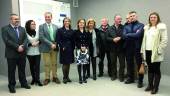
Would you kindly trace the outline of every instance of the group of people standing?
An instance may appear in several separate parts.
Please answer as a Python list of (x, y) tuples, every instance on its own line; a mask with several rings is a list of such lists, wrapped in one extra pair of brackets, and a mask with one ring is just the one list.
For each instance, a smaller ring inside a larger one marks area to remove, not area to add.
[[(97, 80), (97, 76), (96, 67), (97, 67), (96, 60), (99, 56), (99, 62), (98, 66), (99, 72), (98, 77), (102, 77), (104, 73), (104, 59), (106, 54), (108, 63), (107, 65), (108, 69), (108, 74), (112, 81), (118, 78), (121, 83), (125, 80), (125, 84), (134, 83), (135, 79), (135, 63), (137, 66), (137, 71), (138, 71), (145, 60), (148, 67), (148, 85), (145, 91), (151, 91), (152, 94), (156, 94), (158, 92), (159, 84), (161, 77), (160, 65), (163, 60), (164, 54), (164, 50), (167, 45), (168, 38), (167, 35), (167, 29), (165, 24), (161, 22), (160, 18), (158, 13), (154, 12), (149, 15), (149, 20), (147, 25), (140, 23), (137, 19), (137, 13), (134, 11), (130, 11), (127, 16), (127, 21), (123, 26), (121, 16), (117, 14), (114, 18), (114, 21), (112, 26), (109, 25), (107, 17), (101, 20), (101, 26), (97, 29), (95, 20), (91, 18), (86, 21), (85, 19), (79, 19), (77, 23), (77, 29), (73, 30), (71, 26), (71, 20), (67, 17), (63, 19), (63, 27), (59, 28), (54, 24), (52, 22), (52, 13), (47, 11), (44, 15), (45, 19), (45, 23), (39, 26), (39, 31), (36, 31), (36, 25), (34, 20), (28, 20), (25, 25), (25, 29), (19, 25), (19, 16), (15, 14), (11, 14), (10, 19), (10, 24), (2, 28), (2, 37), (6, 46), (5, 51), (5, 55), (7, 59), (8, 67), (8, 88), (11, 93), (15, 93), (15, 85), (16, 83), (15, 78), (15, 74), (16, 66), (18, 66), (19, 76), (19, 80), (23, 88), (29, 89), (32, 88), (28, 85), (25, 74), (25, 70), (26, 56), (30, 64), (30, 68), (32, 77), (31, 85), (35, 84), (41, 86), (49, 84), (52, 77), (52, 82), (59, 84), (61, 83), (57, 75), (57, 54), (59, 51), (59, 60), (62, 65), (63, 77), (63, 83), (73, 82), (69, 79), (70, 65), (76, 61), (79, 79), (79, 84), (87, 83), (87, 79), (90, 78), (90, 66), (92, 65), (92, 75), (93, 80)], [(42, 85), (40, 81), (40, 65), (41, 55), (43, 60), (45, 71), (45, 79)], [(143, 80), (144, 74), (137, 72), (138, 81), (137, 87), (139, 88), (143, 87)], [(125, 78), (125, 64), (127, 66), (126, 81)], [(119, 63), (116, 62), (119, 58)], [(119, 71), (117, 69), (119, 64)]]

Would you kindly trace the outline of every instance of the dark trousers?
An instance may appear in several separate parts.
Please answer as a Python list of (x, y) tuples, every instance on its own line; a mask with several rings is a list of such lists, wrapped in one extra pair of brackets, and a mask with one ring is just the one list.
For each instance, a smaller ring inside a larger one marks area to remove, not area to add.
[[(79, 77), (79, 81), (83, 81), (81, 80), (85, 81), (86, 79), (86, 72), (87, 68), (86, 67), (87, 64), (79, 64), (81, 65), (77, 65), (78, 73)], [(83, 79), (82, 76), (82, 71), (83, 73)]]
[(96, 57), (92, 57), (91, 59), (92, 65), (93, 76), (96, 76)]
[(133, 80), (134, 80), (134, 71), (135, 73), (134, 69), (134, 65), (135, 67), (134, 62), (134, 48), (130, 49), (132, 48), (127, 48), (125, 53), (126, 57), (127, 69), (127, 78)]
[(8, 66), (8, 79), (9, 85), (7, 86), (12, 86), (13, 88), (16, 84), (15, 76), (16, 66), (18, 67), (18, 71), (19, 81), (21, 85), (26, 85), (27, 83), (25, 72), (26, 60), (26, 58), (25, 57), (22, 57), (18, 58), (14, 58), (10, 59), (12, 58), (7, 58)]
[[(135, 72), (137, 72), (133, 69), (135, 69), (135, 63), (136, 63), (137, 64), (137, 68), (138, 70), (137, 71), (139, 71), (140, 67), (142, 63), (142, 58), (140, 53), (140, 49), (136, 49), (131, 47), (131, 49), (127, 48), (130, 50), (126, 50), (126, 55), (127, 69), (127, 74), (128, 78), (134, 80)], [(143, 79), (144, 75), (142, 74), (138, 74), (138, 82), (142, 83), (143, 81)], [(134, 64), (134, 60), (135, 62)]]
[[(86, 64), (87, 72), (87, 77), (90, 77), (90, 65), (92, 65), (93, 76), (96, 76), (96, 57), (90, 57), (89, 62), (89, 64)], [(90, 64), (91, 61), (92, 64)]]
[(139, 70), (141, 66), (142, 62), (142, 57), (140, 51), (140, 49), (136, 49), (135, 52), (135, 58), (137, 66), (137, 69), (138, 73), (137, 71), (138, 75), (137, 73), (138, 77), (138, 83), (142, 83), (143, 82), (144, 74), (139, 74)]
[(112, 76), (113, 77), (117, 77), (117, 57), (119, 60), (119, 78), (124, 78), (125, 62), (125, 53), (121, 52), (112, 51), (111, 53), (110, 51), (111, 63), (111, 67), (110, 65), (112, 72), (111, 70)]
[(32, 77), (32, 80), (36, 82), (40, 81), (40, 60), (41, 56), (39, 55), (35, 55), (33, 56), (27, 55), (28, 60), (30, 64), (30, 68)]
[(155, 62), (151, 63), (151, 58), (152, 52), (150, 51), (146, 51), (146, 62), (148, 66), (148, 79), (149, 85), (151, 88), (155, 88), (157, 91), (158, 89), (161, 77), (160, 64), (162, 63), (158, 62)]
[(70, 64), (63, 64), (62, 68), (63, 74), (63, 81), (65, 79), (69, 79), (69, 74), (70, 68)]
[(87, 74), (86, 72), (87, 77), (90, 77), (90, 58), (89, 60), (89, 64), (86, 64), (86, 70)]
[(99, 61), (99, 66), (98, 64), (99, 70), (99, 74), (103, 74), (104, 65), (103, 61), (104, 63), (104, 59), (105, 55), (107, 56), (107, 60), (108, 64), (107, 63), (108, 70), (108, 74), (111, 75), (111, 62), (110, 55), (110, 51), (102, 50), (101, 52), (100, 50)]

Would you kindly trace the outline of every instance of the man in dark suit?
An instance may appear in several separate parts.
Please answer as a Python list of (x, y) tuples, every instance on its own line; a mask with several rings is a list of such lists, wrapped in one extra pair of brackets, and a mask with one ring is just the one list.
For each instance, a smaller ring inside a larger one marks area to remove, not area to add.
[(103, 64), (104, 60), (106, 54), (107, 60), (108, 74), (111, 78), (112, 75), (111, 72), (111, 62), (110, 55), (110, 51), (108, 46), (107, 35), (109, 31), (110, 25), (108, 23), (108, 19), (106, 18), (102, 18), (101, 22), (101, 26), (99, 28), (100, 32), (99, 30), (100, 42), (99, 51), (100, 49), (99, 54), (99, 66), (98, 64), (99, 71), (99, 75), (97, 76), (102, 77), (104, 72), (103, 73), (104, 67), (104, 62)]
[[(128, 84), (133, 83), (135, 78), (134, 79), (135, 74), (134, 76), (135, 70), (134, 70), (135, 65), (134, 61), (136, 61), (138, 72), (142, 63), (142, 58), (140, 52), (143, 36), (144, 30), (143, 31), (144, 24), (140, 23), (137, 19), (137, 13), (134, 11), (132, 11), (130, 12), (129, 13), (130, 18), (129, 16), (131, 22), (125, 26), (123, 32), (123, 36), (125, 40), (125, 50), (127, 66), (127, 81), (126, 79), (125, 84)], [(143, 87), (143, 81), (144, 75), (139, 73), (138, 74), (138, 83), (137, 87), (139, 88)]]
[(117, 77), (117, 57), (119, 60), (119, 69), (118, 74), (119, 72), (119, 78), (120, 82), (123, 82), (124, 81), (124, 77), (125, 63), (125, 53), (123, 45), (124, 45), (124, 40), (122, 39), (123, 33), (123, 25), (121, 24), (122, 20), (121, 16), (119, 15), (115, 15), (114, 20), (114, 24), (110, 27), (109, 32), (107, 35), (107, 39), (109, 43), (110, 54), (111, 60), (111, 71), (112, 73), (111, 80), (115, 80)]
[(19, 16), (15, 14), (11, 14), (10, 19), (10, 24), (3, 27), (2, 28), (2, 37), (5, 44), (5, 57), (7, 58), (8, 68), (8, 82), (9, 82), (8, 86), (10, 93), (15, 93), (15, 83), (16, 85), (15, 74), (16, 66), (18, 66), (19, 81), (20, 81), (22, 89), (23, 88), (29, 89), (31, 88), (27, 83), (26, 77), (25, 74), (26, 59), (26, 55), (27, 39), (25, 29), (19, 25)]
[(40, 51), (42, 54), (43, 59), (45, 67), (45, 76), (44, 85), (47, 85), (50, 81), (50, 74), (52, 70), (52, 81), (58, 84), (60, 84), (60, 80), (57, 77), (57, 55), (58, 49), (57, 51), (58, 47), (56, 41), (55, 43), (56, 38), (56, 34), (58, 27), (54, 24), (52, 22), (52, 13), (50, 12), (45, 12), (44, 16), (45, 18), (46, 23), (45, 21), (45, 23), (39, 26), (40, 40), (41, 42), (40, 47)]

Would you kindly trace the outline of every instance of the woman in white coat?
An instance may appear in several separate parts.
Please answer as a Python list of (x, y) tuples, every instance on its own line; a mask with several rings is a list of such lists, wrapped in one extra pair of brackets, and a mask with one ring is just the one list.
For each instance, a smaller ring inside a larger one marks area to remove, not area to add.
[(28, 42), (27, 57), (30, 64), (30, 68), (32, 77), (32, 80), (31, 85), (34, 85), (35, 84), (39, 86), (42, 86), (42, 83), (40, 81), (40, 60), (41, 58), (39, 48), (40, 41), (39, 40), (39, 34), (36, 30), (35, 31), (36, 27), (35, 21), (32, 20), (28, 20), (25, 25), (26, 30), (27, 34), (28, 41), (29, 43)]
[(156, 94), (158, 91), (160, 81), (161, 77), (161, 73), (160, 68), (161, 62), (163, 61), (164, 55), (164, 50), (167, 45), (168, 40), (167, 31), (166, 25), (163, 22), (162, 24), (158, 13), (154, 12), (149, 15), (149, 24), (145, 25), (144, 30), (144, 35), (141, 50), (142, 56), (143, 54), (143, 59), (147, 61), (146, 62), (148, 66), (148, 83), (149, 83), (145, 91), (151, 91), (151, 94)]

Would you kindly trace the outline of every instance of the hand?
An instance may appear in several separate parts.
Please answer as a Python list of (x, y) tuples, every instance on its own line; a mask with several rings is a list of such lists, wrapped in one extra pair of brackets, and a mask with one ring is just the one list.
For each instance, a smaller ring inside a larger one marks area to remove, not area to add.
[(117, 43), (121, 38), (122, 37), (115, 37), (117, 38), (113, 38), (113, 42)]
[(86, 47), (85, 46), (81, 46), (81, 50), (84, 51), (86, 50)]
[(52, 49), (56, 49), (56, 45), (54, 44), (52, 44), (51, 47)]
[(39, 41), (34, 41), (36, 42), (32, 42), (32, 46), (35, 47), (39, 45)]
[(140, 31), (139, 28), (136, 32), (136, 33)]
[(116, 37), (119, 42), (121, 38), (122, 37)]
[(117, 38), (113, 38), (113, 42), (117, 43), (118, 42)]
[(20, 52), (20, 53), (24, 51), (23, 45), (20, 45), (18, 48), (18, 52)]

